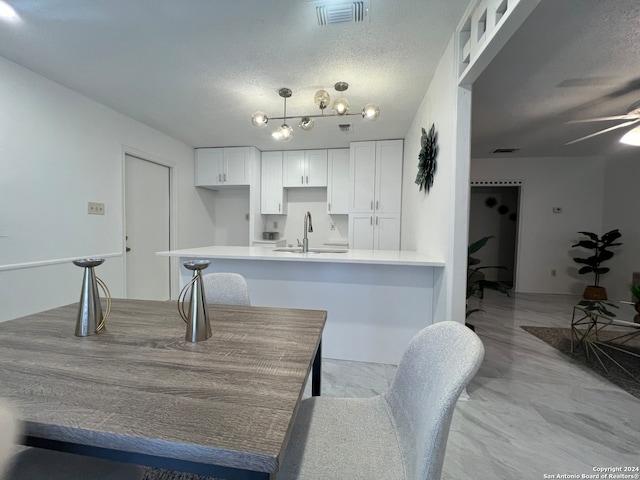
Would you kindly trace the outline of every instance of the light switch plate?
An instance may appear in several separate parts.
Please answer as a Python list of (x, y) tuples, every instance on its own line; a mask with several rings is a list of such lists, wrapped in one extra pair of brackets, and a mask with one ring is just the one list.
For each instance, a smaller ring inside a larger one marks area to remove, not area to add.
[(105, 207), (104, 203), (92, 202), (88, 202), (88, 214), (95, 215), (104, 215), (105, 213)]

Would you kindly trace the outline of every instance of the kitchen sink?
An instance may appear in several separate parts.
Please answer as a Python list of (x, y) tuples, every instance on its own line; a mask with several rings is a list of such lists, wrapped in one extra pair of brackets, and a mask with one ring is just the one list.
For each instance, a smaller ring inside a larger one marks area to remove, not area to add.
[[(346, 253), (349, 251), (345, 249), (314, 248), (310, 248), (307, 252), (303, 252), (306, 254), (335, 253)], [(285, 248), (277, 248), (273, 250), (276, 252), (303, 253), (302, 247), (289, 247)]]

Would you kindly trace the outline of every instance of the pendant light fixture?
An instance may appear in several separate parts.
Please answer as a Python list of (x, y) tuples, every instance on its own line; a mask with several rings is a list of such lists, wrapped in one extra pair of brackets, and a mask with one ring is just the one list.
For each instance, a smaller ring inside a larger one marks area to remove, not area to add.
[[(314, 102), (320, 111), (320, 114), (301, 116), (298, 125), (303, 131), (309, 131), (314, 127), (314, 118), (341, 116), (361, 115), (364, 120), (369, 121), (374, 121), (380, 116), (380, 110), (378, 106), (372, 103), (367, 104), (360, 113), (349, 113), (350, 105), (347, 99), (342, 96), (334, 101), (331, 106), (332, 114), (324, 114), (330, 103), (330, 96), (327, 91), (321, 89), (316, 92), (314, 96)], [(282, 117), (272, 117), (271, 120), (283, 120), (283, 124), (272, 133), (273, 138), (280, 141), (289, 142), (293, 137), (293, 130), (287, 123), (286, 102), (292, 95), (291, 89), (287, 88), (281, 88), (278, 92), (280, 96), (284, 99), (284, 112)], [(258, 128), (263, 128), (267, 125), (269, 118), (263, 111), (256, 111), (252, 116), (252, 124)], [(348, 83), (344, 82), (338, 82), (333, 86), (337, 92), (342, 93), (348, 89)]]

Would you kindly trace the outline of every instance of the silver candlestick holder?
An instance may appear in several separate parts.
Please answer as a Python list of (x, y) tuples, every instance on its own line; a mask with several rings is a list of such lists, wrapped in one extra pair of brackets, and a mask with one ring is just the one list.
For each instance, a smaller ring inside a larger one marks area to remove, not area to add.
[[(84, 272), (78, 312), (75, 332), (75, 336), (83, 337), (99, 333), (104, 328), (111, 309), (111, 295), (105, 283), (95, 275), (94, 267), (101, 265), (105, 260), (101, 258), (86, 258), (72, 261), (75, 265), (84, 268)], [(106, 309), (103, 314), (99, 295), (98, 286), (104, 291), (106, 302)]]
[[(178, 310), (181, 317), (187, 325), (185, 340), (191, 342), (196, 342), (205, 340), (211, 337), (212, 335), (202, 277), (202, 270), (208, 267), (210, 263), (208, 260), (197, 260), (183, 262), (184, 267), (194, 272), (191, 281), (185, 285), (180, 294), (178, 300)], [(190, 297), (187, 311), (186, 304), (186, 296), (190, 293)]]

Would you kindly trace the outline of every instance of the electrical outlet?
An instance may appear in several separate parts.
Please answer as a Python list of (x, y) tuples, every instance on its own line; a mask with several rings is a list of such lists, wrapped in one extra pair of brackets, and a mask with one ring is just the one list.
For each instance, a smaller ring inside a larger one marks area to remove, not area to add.
[(274, 229), (278, 229), (278, 223), (277, 221), (273, 221), (273, 227)]
[(331, 223), (330, 228), (330, 230), (334, 231), (336, 228), (334, 223)]
[(88, 202), (88, 214), (95, 215), (104, 215), (105, 213), (105, 205), (104, 203), (92, 202)]
[(556, 277), (557, 275), (557, 273), (555, 269), (552, 269), (551, 271), (551, 275), (552, 277)]

